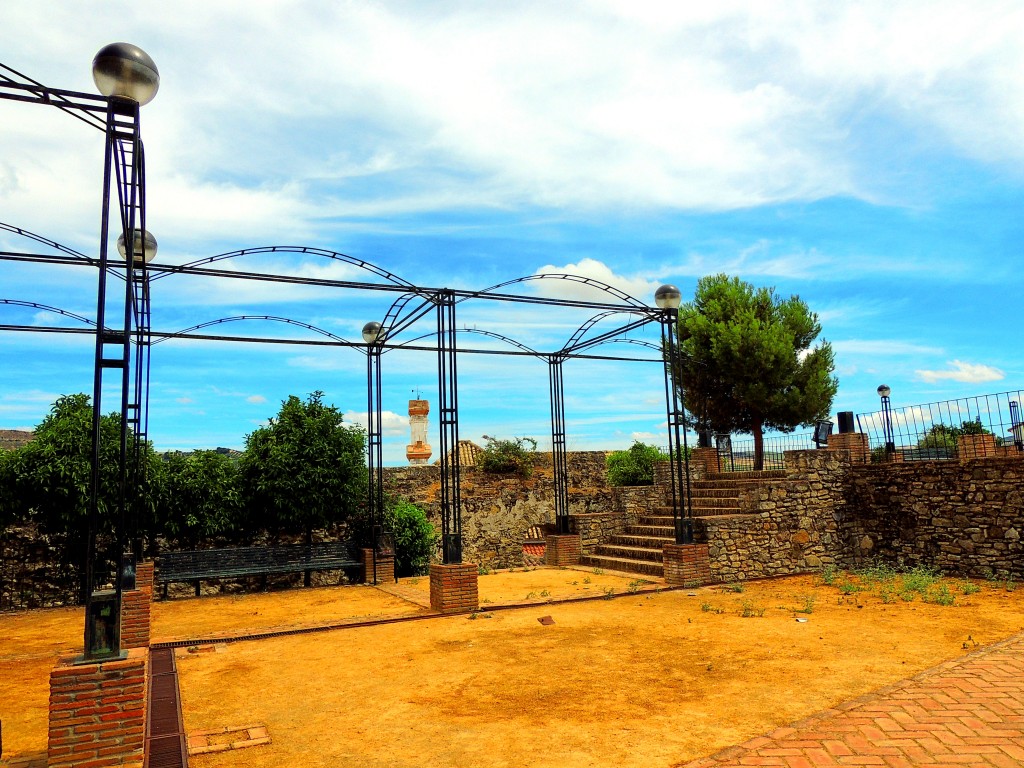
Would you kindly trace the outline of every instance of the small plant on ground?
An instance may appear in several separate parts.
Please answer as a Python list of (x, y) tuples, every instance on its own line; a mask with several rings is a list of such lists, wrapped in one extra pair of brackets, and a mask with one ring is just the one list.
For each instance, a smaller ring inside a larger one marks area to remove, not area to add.
[(765, 608), (754, 603), (750, 600), (744, 600), (741, 605), (741, 616), (745, 618), (758, 617), (763, 617), (765, 613)]
[(591, 582), (591, 580), (589, 576), (585, 577), (584, 576), (583, 583), (586, 584), (590, 584)]
[(540, 596), (543, 597), (549, 597), (550, 595), (550, 591), (546, 589), (540, 592)]
[(802, 605), (796, 609), (796, 612), (801, 613), (812, 614), (814, 610), (814, 606), (817, 598), (813, 595), (807, 595), (801, 596)]
[(610, 599), (614, 596), (615, 592), (614, 587), (605, 587), (604, 590), (604, 595), (606, 599)]
[(895, 587), (891, 584), (884, 584), (879, 591), (879, 597), (883, 603), (888, 604), (895, 602), (896, 596)]
[(635, 594), (643, 584), (647, 583), (642, 580), (635, 580), (630, 582), (627, 587), (627, 591), (631, 594)]
[(537, 597), (537, 593), (533, 591), (532, 591), (527, 594), (525, 599), (529, 600)]
[(603, 569), (599, 568), (594, 568), (592, 572), (596, 575), (602, 575), (606, 572)]
[(844, 580), (837, 585), (841, 593), (848, 596), (860, 592), (863, 588), (858, 584), (852, 581)]
[(953, 605), (955, 601), (955, 597), (946, 584), (939, 583), (932, 586), (922, 599), (926, 602), (932, 603), (943, 606), (949, 606)]
[(1012, 575), (1010, 575), (1005, 582), (1004, 586), (1006, 591), (1011, 592), (1015, 591), (1016, 587), (1016, 584)]
[(965, 579), (958, 584), (958, 587), (962, 595), (968, 595), (975, 594), (980, 591), (981, 587)]
[(725, 590), (735, 593), (742, 593), (744, 590), (744, 585), (740, 582), (731, 582), (724, 586)]
[(939, 580), (940, 576), (938, 570), (921, 564), (913, 568), (902, 575), (902, 588), (916, 592), (923, 596), (927, 594), (928, 589)]
[(835, 565), (829, 564), (823, 567), (821, 574), (822, 583), (827, 586), (833, 586), (839, 574), (839, 572)]
[(869, 586), (879, 583), (889, 583), (895, 580), (897, 576), (897, 571), (889, 565), (879, 560), (874, 560), (862, 566), (853, 572), (864, 584)]
[(484, 564), (478, 564), (478, 575), (490, 575), (491, 571), (490, 567)]

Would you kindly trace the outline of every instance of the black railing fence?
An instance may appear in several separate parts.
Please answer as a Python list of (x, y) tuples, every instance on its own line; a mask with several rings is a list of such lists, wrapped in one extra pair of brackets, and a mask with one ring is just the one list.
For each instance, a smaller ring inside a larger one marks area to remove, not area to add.
[[(814, 432), (768, 436), (763, 439), (763, 470), (784, 470), (784, 452), (791, 450), (804, 450), (817, 448), (814, 442)], [(754, 469), (755, 452), (753, 438), (738, 440), (729, 435), (715, 435), (715, 442), (718, 452), (720, 466), (723, 472), (738, 471), (749, 471)]]
[(1024, 431), (1021, 406), (1024, 401), (1024, 391), (1012, 391), (902, 407), (856, 415), (857, 431), (867, 433), (873, 461), (902, 461), (976, 458), (1024, 453)]

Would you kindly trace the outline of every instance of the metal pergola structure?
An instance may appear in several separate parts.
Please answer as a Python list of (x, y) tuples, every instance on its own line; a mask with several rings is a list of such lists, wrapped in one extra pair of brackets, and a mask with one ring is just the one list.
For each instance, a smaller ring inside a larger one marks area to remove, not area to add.
[[(57, 253), (0, 252), (0, 260), (97, 269), (97, 310), (95, 320), (35, 302), (4, 298), (0, 303), (44, 308), (86, 323), (90, 328), (4, 324), (0, 330), (41, 333), (85, 333), (94, 335), (93, 438), (86, 582), (85, 659), (109, 658), (120, 654), (119, 621), (121, 593), (133, 573), (130, 552), (117, 564), (113, 602), (114, 617), (94, 615), (94, 567), (99, 475), (101, 399), (105, 390), (120, 393), (118, 549), (122, 554), (130, 543), (136, 551), (137, 478), (128, 477), (133, 452), (145, 442), (148, 432), (148, 393), (151, 345), (169, 339), (197, 339), (230, 342), (354, 347), (367, 355), (369, 506), (374, 523), (383, 510), (382, 457), (381, 354), (394, 348), (436, 353), (439, 397), (442, 549), (444, 563), (460, 563), (462, 552), (457, 359), (464, 354), (530, 355), (548, 361), (557, 531), (569, 533), (569, 507), (562, 364), (570, 358), (662, 363), (666, 372), (666, 397), (677, 544), (691, 540), (684, 412), (675, 369), (661, 353), (655, 359), (591, 353), (600, 344), (625, 341), (654, 347), (672, 360), (677, 353), (675, 329), (679, 290), (664, 285), (656, 296), (658, 308), (648, 306), (612, 286), (578, 275), (535, 274), (479, 290), (419, 287), (372, 263), (322, 248), (275, 246), (237, 250), (181, 265), (150, 264), (157, 245), (145, 229), (145, 170), (139, 122), (140, 103), (146, 103), (137, 93), (97, 96), (47, 88), (0, 64), (0, 99), (46, 104), (60, 109), (105, 133), (105, 159), (98, 258), (90, 257), (49, 239), (5, 223), (0, 228), (43, 245)], [(381, 321), (365, 325), (362, 343), (349, 341), (304, 322), (268, 315), (246, 315), (215, 320), (173, 333), (152, 328), (150, 289), (158, 280), (177, 275), (211, 279), (255, 281), (398, 294)], [(496, 332), (483, 332), (516, 348), (499, 350), (460, 347), (456, 322), (456, 306), (470, 300), (596, 311), (560, 349), (541, 353)], [(362, 282), (228, 269), (213, 265), (233, 257), (271, 253), (305, 254), (341, 261), (370, 273), (381, 282)], [(278, 321), (324, 334), (325, 339), (291, 339), (195, 333), (213, 325), (247, 319)], [(510, 286), (541, 280), (560, 280), (595, 288), (616, 301), (593, 301), (509, 292)], [(624, 334), (656, 321), (662, 325), (662, 347), (624, 338)], [(111, 210), (116, 205), (121, 255), (133, 254), (121, 262), (107, 258)], [(435, 331), (403, 343), (397, 337), (432, 315)], [(142, 51), (129, 46), (110, 55), (131, 59), (128, 64), (155, 66)], [(631, 319), (610, 330), (591, 333), (604, 320), (625, 314)], [(108, 291), (109, 279), (124, 282), (123, 291)], [(435, 337), (434, 344), (415, 344), (429, 336)]]

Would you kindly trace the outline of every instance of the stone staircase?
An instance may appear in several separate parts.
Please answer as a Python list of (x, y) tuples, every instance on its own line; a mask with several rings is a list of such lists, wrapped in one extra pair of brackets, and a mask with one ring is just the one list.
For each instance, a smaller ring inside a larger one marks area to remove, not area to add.
[[(628, 526), (625, 533), (611, 537), (610, 541), (595, 548), (594, 553), (581, 557), (581, 564), (595, 568), (662, 577), (664, 573), (662, 553), (664, 546), (674, 542), (674, 531), (671, 504), (661, 504), (649, 510), (650, 514), (640, 517), (635, 525)], [(691, 508), (694, 518), (743, 514), (750, 512), (742, 508), (740, 498), (742, 491), (786, 477), (784, 469), (710, 474), (704, 479), (691, 482)], [(665, 489), (665, 497), (669, 496), (671, 490)]]

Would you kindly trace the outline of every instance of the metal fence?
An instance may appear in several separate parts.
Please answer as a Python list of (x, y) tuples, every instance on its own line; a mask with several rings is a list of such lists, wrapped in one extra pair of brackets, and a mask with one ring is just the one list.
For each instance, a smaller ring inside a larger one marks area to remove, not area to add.
[[(764, 437), (763, 442), (763, 470), (784, 469), (784, 452), (791, 450), (804, 450), (816, 448), (813, 432)], [(730, 435), (717, 435), (715, 438), (722, 472), (754, 470), (754, 439), (735, 440)]]
[(1022, 390), (1006, 392), (881, 410), (856, 416), (857, 430), (867, 434), (873, 461), (889, 460), (902, 461), (955, 459), (1024, 454), (1024, 430), (1021, 419)]

